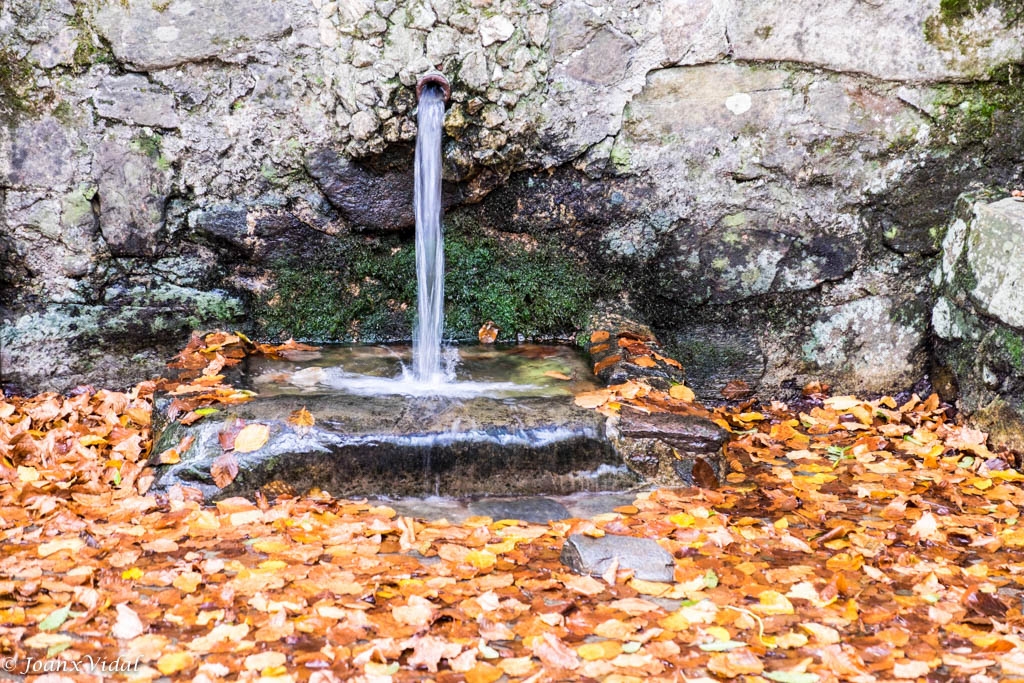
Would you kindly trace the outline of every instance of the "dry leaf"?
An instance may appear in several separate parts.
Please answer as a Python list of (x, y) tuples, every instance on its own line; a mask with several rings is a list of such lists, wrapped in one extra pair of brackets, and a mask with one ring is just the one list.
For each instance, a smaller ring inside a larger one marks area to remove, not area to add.
[(693, 402), (695, 398), (694, 392), (688, 387), (683, 384), (677, 384), (670, 387), (669, 395), (674, 399), (687, 402)]
[(315, 419), (311, 413), (304, 407), (290, 413), (288, 419), (288, 423), (296, 427), (305, 428), (312, 427), (315, 423)]
[(235, 457), (232, 453), (225, 453), (215, 459), (211, 465), (210, 473), (215, 483), (218, 488), (224, 488), (233, 482), (238, 473), (238, 463)]
[(481, 344), (493, 344), (497, 339), (500, 329), (493, 321), (487, 321), (478, 329), (478, 339)]
[(237, 435), (234, 440), (234, 451), (241, 453), (248, 453), (256, 451), (263, 447), (269, 440), (270, 433), (268, 425), (258, 424), (248, 424)]

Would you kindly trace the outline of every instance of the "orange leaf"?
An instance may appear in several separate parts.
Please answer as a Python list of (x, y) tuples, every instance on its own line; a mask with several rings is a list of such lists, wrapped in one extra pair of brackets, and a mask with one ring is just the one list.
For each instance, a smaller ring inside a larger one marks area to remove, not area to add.
[(694, 392), (688, 387), (683, 384), (676, 384), (671, 387), (669, 393), (672, 398), (678, 400), (688, 402), (692, 402), (695, 398)]
[(645, 355), (634, 358), (632, 361), (635, 365), (646, 368), (653, 368), (657, 367), (657, 364), (650, 356)]
[(478, 338), (481, 344), (492, 344), (496, 341), (500, 328), (492, 321), (488, 321), (478, 329)]
[(484, 662), (478, 662), (474, 668), (464, 674), (467, 683), (492, 683), (501, 678), (504, 673), (502, 669)]
[(299, 427), (312, 427), (315, 423), (315, 419), (311, 413), (304, 407), (289, 414), (288, 422), (293, 425)]
[(610, 396), (610, 392), (606, 390), (598, 390), (596, 391), (586, 392), (579, 394), (575, 397), (575, 405), (582, 408), (596, 408), (607, 402)]
[(605, 330), (597, 330), (591, 334), (590, 339), (590, 343), (597, 343), (606, 342), (610, 337), (610, 333)]

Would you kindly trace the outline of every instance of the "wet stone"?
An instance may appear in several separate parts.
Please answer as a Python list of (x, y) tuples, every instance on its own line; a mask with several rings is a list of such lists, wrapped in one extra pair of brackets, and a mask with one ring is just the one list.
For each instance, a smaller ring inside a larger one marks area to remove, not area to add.
[(718, 425), (704, 417), (693, 415), (683, 415), (671, 413), (654, 413), (647, 415), (639, 413), (624, 414), (618, 425), (618, 430), (623, 437), (632, 438), (657, 438), (671, 446), (691, 452), (710, 453), (718, 451), (728, 439), (728, 432)]
[(490, 517), (495, 520), (519, 520), (531, 523), (542, 524), (569, 518), (571, 514), (565, 506), (549, 498), (537, 497), (525, 497), (510, 499), (487, 499), (471, 502), (468, 509), (475, 515)]
[[(156, 492), (179, 484), (200, 489), (207, 500), (249, 495), (281, 481), (300, 494), (315, 487), (339, 497), (388, 496), (510, 496), (620, 490), (635, 487), (638, 478), (624, 466), (606, 435), (603, 415), (573, 406), (571, 383), (544, 378), (543, 372), (550, 367), (574, 372), (571, 361), (561, 358), (524, 361), (519, 355), (483, 349), (464, 351), (465, 369), (477, 380), (492, 380), (499, 375), (482, 376), (489, 368), (519, 381), (482, 385), (484, 394), (458, 397), (347, 393), (336, 384), (382, 380), (362, 374), (384, 363), (398, 363), (394, 351), (384, 347), (345, 350), (343, 372), (331, 352), (300, 362), (262, 362), (251, 366), (237, 384), (258, 390), (258, 398), (238, 406), (221, 406), (219, 411), (187, 426), (167, 419), (171, 397), (158, 399), (154, 423), (158, 435), (152, 464), (157, 465), (160, 453), (193, 436), (193, 441), (178, 463), (157, 466)], [(210, 473), (214, 460), (224, 454), (218, 435), (238, 427), (238, 421), (267, 425), (270, 439), (255, 452), (232, 454), (238, 465), (237, 477), (223, 489), (217, 488)], [(563, 506), (538, 500), (531, 507), (494, 511), (492, 516), (553, 519), (569, 516)], [(316, 418), (313, 427), (296, 427), (288, 422), (289, 415), (303, 407)], [(522, 387), (527, 393), (511, 394), (507, 387)]]
[(580, 534), (572, 534), (565, 542), (560, 557), (561, 561), (577, 574), (602, 575), (616, 558), (620, 569), (632, 569), (636, 578), (648, 581), (670, 582), (674, 580), (674, 557), (652, 539), (624, 536), (608, 535), (598, 538), (593, 538)]

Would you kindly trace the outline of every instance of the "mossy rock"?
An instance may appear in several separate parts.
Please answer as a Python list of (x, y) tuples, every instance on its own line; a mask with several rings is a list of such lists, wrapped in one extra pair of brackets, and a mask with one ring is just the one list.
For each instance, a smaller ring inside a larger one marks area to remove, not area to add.
[[(272, 261), (270, 269), (275, 283), (255, 304), (257, 333), (272, 336), (288, 335), (315, 341), (385, 341), (411, 338), (415, 314), (416, 284), (414, 243), (408, 235), (359, 236), (349, 235), (329, 239), (311, 255), (293, 255)], [(566, 336), (583, 326), (596, 298), (603, 290), (586, 266), (568, 257), (554, 239), (525, 245), (509, 237), (483, 234), (474, 222), (456, 217), (445, 221), (445, 335), (453, 339), (474, 339), (479, 326), (490, 319), (499, 327), (503, 339)]]

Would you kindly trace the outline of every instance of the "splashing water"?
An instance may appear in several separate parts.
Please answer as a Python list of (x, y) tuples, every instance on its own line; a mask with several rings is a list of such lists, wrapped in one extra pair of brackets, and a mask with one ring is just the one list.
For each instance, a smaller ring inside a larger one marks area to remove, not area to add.
[(443, 92), (438, 85), (428, 84), (423, 90), (419, 100), (417, 141), (415, 157), (415, 224), (417, 287), (417, 320), (413, 344), (413, 375), (418, 382), (427, 385), (442, 385), (447, 379), (442, 369), (442, 355), (441, 348), (443, 324), (444, 275), (444, 254), (441, 227), (441, 136), (445, 105)]

